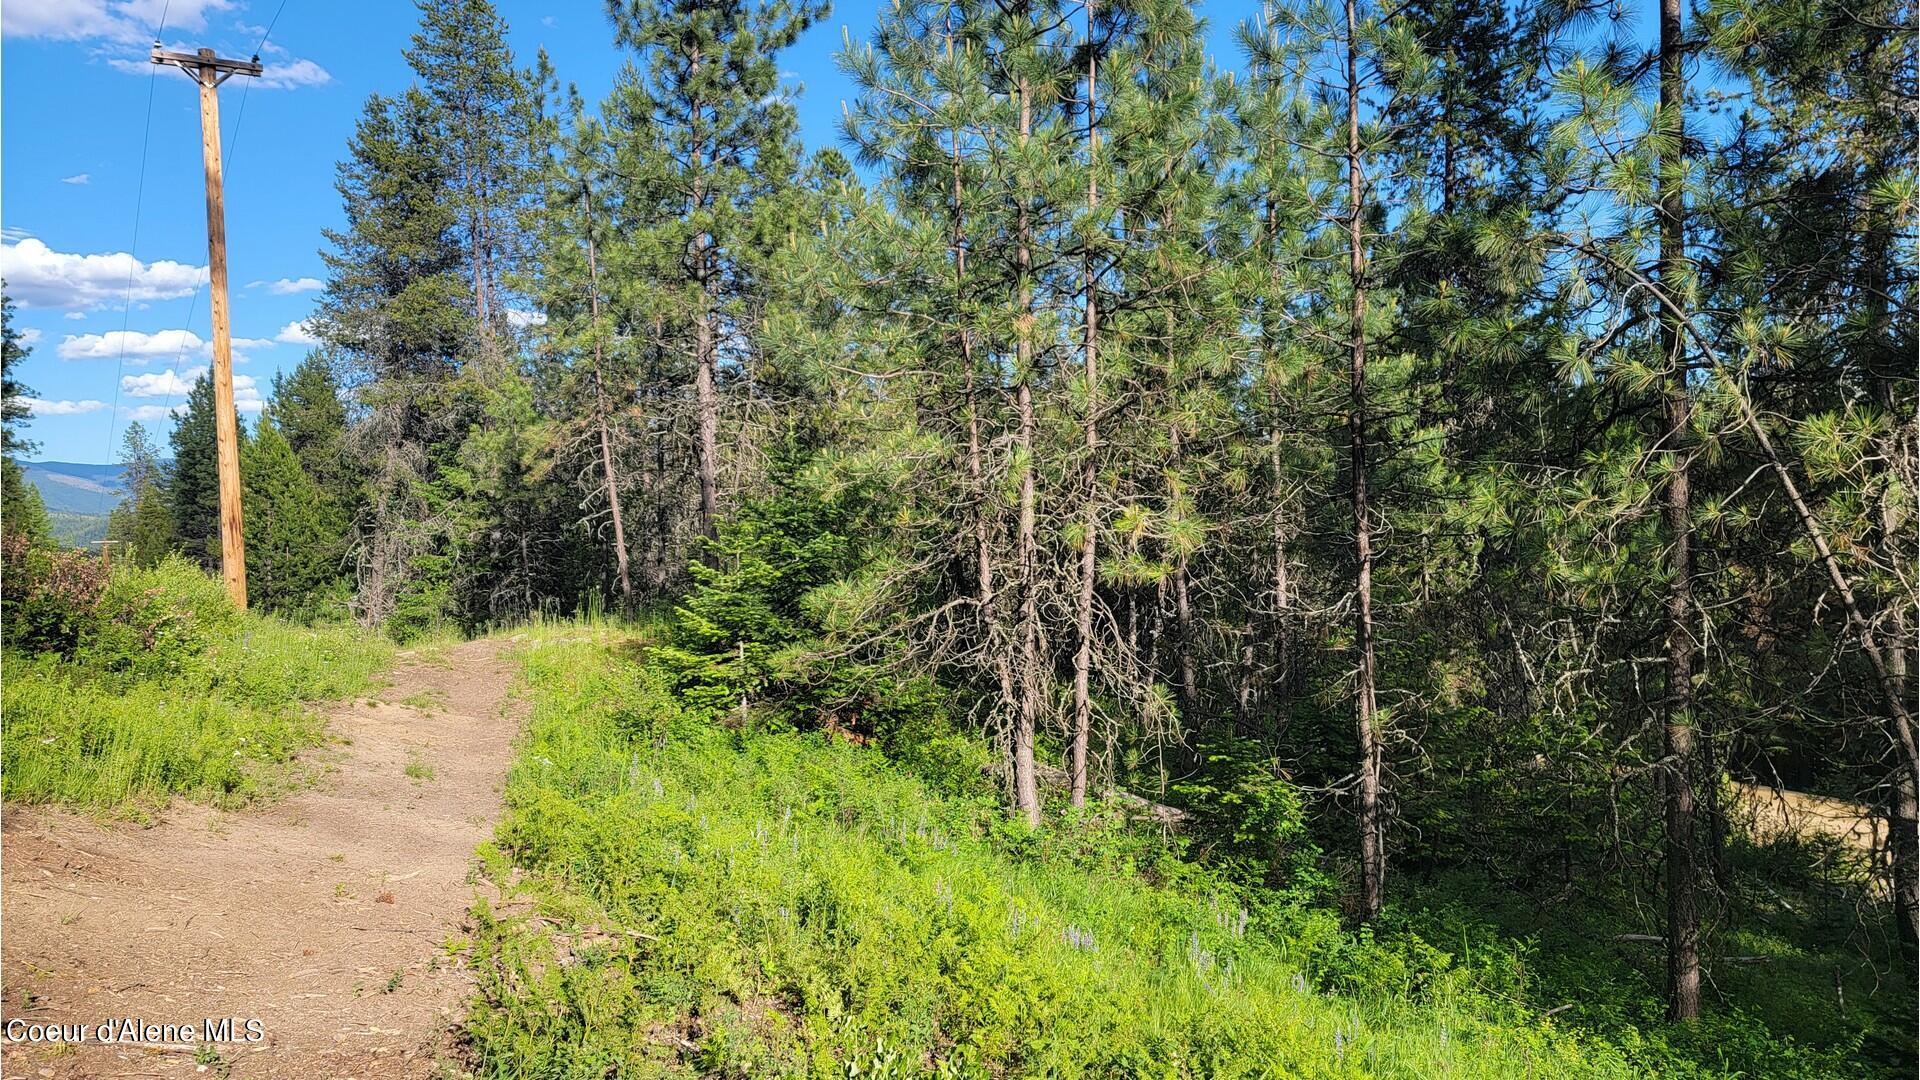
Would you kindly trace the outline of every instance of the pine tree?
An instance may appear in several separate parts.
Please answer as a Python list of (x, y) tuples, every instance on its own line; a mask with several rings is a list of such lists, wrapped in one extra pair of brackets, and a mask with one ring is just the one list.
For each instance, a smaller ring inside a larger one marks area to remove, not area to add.
[(620, 174), (643, 178), (651, 189), (639, 202), (676, 207), (674, 216), (643, 221), (624, 238), (658, 269), (661, 278), (649, 283), (650, 301), (668, 322), (667, 332), (688, 350), (693, 371), (701, 531), (711, 538), (718, 515), (720, 384), (727, 343), (744, 337), (753, 262), (753, 211), (757, 202), (792, 182), (796, 163), (794, 107), (780, 95), (776, 56), (826, 10), (812, 0), (686, 5), (646, 0), (616, 0), (609, 5), (617, 43), (640, 53), (640, 63), (619, 85), (605, 111), (614, 125)]
[[(369, 415), (354, 431), (368, 474), (355, 553), (358, 613), (368, 621), (385, 622), (404, 606), (413, 627), (496, 611), (503, 597), (515, 597), (513, 610), (524, 612), (532, 587), (534, 549), (523, 536), (506, 551), (482, 555), (461, 550), (472, 541), (527, 527), (527, 521), (493, 522), (487, 504), (472, 502), (476, 455), (504, 445), (493, 427), (515, 413), (502, 405), (522, 393), (509, 338), (506, 281), (521, 247), (518, 226), (532, 177), (528, 162), (543, 156), (542, 88), (513, 63), (503, 23), (485, 0), (422, 0), (420, 29), (406, 55), (420, 83), (397, 98), (370, 97), (339, 175), (348, 227), (328, 233), (330, 282), (316, 321), (318, 334), (359, 372), (355, 394)], [(485, 464), (480, 471), (523, 468), (518, 456)], [(505, 573), (514, 577), (510, 588), (492, 581)], [(469, 448), (469, 433), (478, 428), (483, 440)]]
[(359, 490), (366, 471), (350, 452), (348, 415), (339, 382), (327, 353), (317, 350), (309, 352), (292, 371), (275, 374), (271, 395), (274, 423), (305, 471), (342, 509), (349, 509), (359, 502)]
[(35, 445), (24, 439), (19, 430), (32, 412), (27, 400), (34, 392), (21, 382), (16, 368), (27, 359), (32, 350), (15, 324), (15, 307), (10, 296), (0, 290), (0, 452), (9, 458), (33, 451)]
[(541, 355), (553, 393), (567, 404), (556, 410), (564, 418), (557, 429), (546, 434), (545, 454), (570, 467), (595, 498), (605, 500), (607, 528), (603, 530), (597, 513), (588, 520), (595, 535), (605, 535), (611, 548), (620, 605), (630, 610), (636, 598), (628, 532), (630, 421), (641, 377), (633, 356), (635, 342), (615, 333), (615, 315), (608, 310), (612, 283), (602, 279), (606, 243), (601, 234), (612, 218), (605, 199), (618, 186), (607, 164), (608, 152), (603, 125), (588, 117), (577, 91), (570, 95), (565, 122), (566, 133), (544, 176), (544, 198), (533, 218), (535, 274), (529, 288), (547, 319), (539, 331)]
[(0, 524), (7, 532), (24, 534), (37, 543), (51, 543), (51, 529), (42, 499), (17, 461), (19, 455), (33, 452), (34, 444), (24, 439), (19, 430), (31, 413), (27, 400), (34, 392), (20, 381), (16, 369), (32, 351), (14, 324), (14, 307), (10, 297), (0, 290)]
[(263, 416), (244, 448), (242, 467), (244, 482), (247, 573), (251, 601), (260, 608), (285, 614), (314, 615), (336, 582), (341, 582), (345, 532), (335, 502), (305, 471), (272, 415)]
[(180, 416), (170, 437), (173, 461), (170, 481), (166, 486), (170, 501), (175, 545), (209, 571), (218, 568), (221, 551), (217, 448), (212, 381), (204, 372), (194, 383), (187, 398), (186, 411)]
[(447, 184), (471, 294), (475, 328), (488, 344), (507, 329), (507, 308), (501, 285), (520, 249), (518, 212), (532, 181), (530, 162), (541, 155), (533, 140), (537, 123), (537, 83), (516, 66), (506, 39), (507, 26), (490, 0), (416, 0), (421, 23), (404, 54), (430, 104), (431, 141), (448, 169)]
[(122, 500), (109, 515), (107, 539), (115, 543), (122, 558), (138, 566), (150, 568), (175, 550), (176, 536), (168, 471), (159, 459), (157, 449), (141, 423), (131, 422), (123, 435), (120, 459), (124, 466)]

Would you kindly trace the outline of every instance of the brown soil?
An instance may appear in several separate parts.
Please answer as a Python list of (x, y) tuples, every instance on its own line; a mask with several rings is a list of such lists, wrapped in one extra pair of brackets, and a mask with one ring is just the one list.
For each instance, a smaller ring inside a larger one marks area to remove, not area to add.
[(1811, 838), (1823, 836), (1834, 838), (1847, 847), (1862, 852), (1876, 851), (1885, 840), (1884, 820), (1863, 803), (1731, 780), (1732, 798), (1728, 813), (1738, 823), (1744, 825), (1755, 839), (1763, 841), (1785, 837)]
[(199, 1076), (315, 1078), (455, 1076), (452, 1036), (471, 983), (447, 947), (471, 903), (473, 855), (497, 814), (516, 725), (505, 708), (512, 670), (499, 640), (455, 645), (434, 657), (405, 653), (378, 699), (338, 706), (329, 715), (330, 733), (345, 744), (330, 752), (315, 783), (275, 803), (230, 814), (178, 802), (154, 827), (101, 822), (66, 811), (9, 806), (4, 818), (1, 1014), (10, 1019), (95, 1024), (117, 1018), (200, 1025), (206, 1018), (258, 1018), (265, 1039), (220, 1045), (221, 1062), (196, 1061), (195, 1046), (180, 1042), (55, 1047), (0, 1043), (0, 1075), (26, 1078)]

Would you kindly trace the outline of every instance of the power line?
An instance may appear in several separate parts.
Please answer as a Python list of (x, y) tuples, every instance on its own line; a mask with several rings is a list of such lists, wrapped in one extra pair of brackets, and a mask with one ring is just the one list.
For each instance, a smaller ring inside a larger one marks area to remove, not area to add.
[[(107, 444), (104, 452), (108, 462), (112, 461), (114, 438), (128, 336), (133, 285), (138, 266), (136, 255), (144, 193), (144, 180), (148, 161), (151, 130), (151, 118), (158, 70), (150, 72), (149, 91), (143, 128), (142, 153), (138, 177), (131, 243), (128, 249), (130, 264), (123, 313), (119, 354), (117, 358), (112, 401), (108, 415)], [(163, 35), (171, 0), (167, 0), (155, 32), (156, 41)], [(96, 513), (104, 508), (106, 491), (103, 487), (96, 501)]]
[[(227, 172), (231, 173), (233, 163), (237, 156), (238, 140), (253, 82), (249, 79), (243, 87), (242, 94), (231, 130), (225, 139)], [(178, 372), (180, 361), (184, 356), (187, 338), (183, 336), (180, 346), (169, 370), (168, 390), (161, 416), (166, 416), (171, 412), (174, 394), (174, 386), (180, 382)], [(287, 5), (287, 0), (281, 0), (254, 51), (256, 57), (264, 50), (274, 28)], [(189, 301), (189, 310), (182, 333), (189, 335), (194, 315), (197, 310), (201, 286), (197, 286)]]

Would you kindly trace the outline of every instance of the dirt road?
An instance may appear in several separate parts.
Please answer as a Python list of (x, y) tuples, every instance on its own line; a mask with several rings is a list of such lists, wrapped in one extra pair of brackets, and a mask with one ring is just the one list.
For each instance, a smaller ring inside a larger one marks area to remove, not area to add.
[(444, 1067), (470, 982), (442, 945), (457, 929), (471, 900), (471, 859), (498, 812), (516, 724), (506, 710), (512, 671), (503, 643), (493, 639), (403, 657), (377, 698), (336, 706), (329, 713), (330, 733), (346, 743), (320, 753), (328, 766), (312, 785), (265, 806), (226, 814), (177, 802), (159, 825), (103, 824), (63, 811), (8, 806), (4, 819), (0, 937), (7, 1020), (97, 1024), (131, 1018), (153, 1024), (203, 1024), (207, 1018), (235, 1018), (236, 1041), (256, 1019), (262, 1039), (221, 1044), (217, 1061), (191, 1044), (163, 1038), (57, 1048), (0, 1043), (0, 1074), (7, 1078), (214, 1076), (316, 1078), (457, 1076)]

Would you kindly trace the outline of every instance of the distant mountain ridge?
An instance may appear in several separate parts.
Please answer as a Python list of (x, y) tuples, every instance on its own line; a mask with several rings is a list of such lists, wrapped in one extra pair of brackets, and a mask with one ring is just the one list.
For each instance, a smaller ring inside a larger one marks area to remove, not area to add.
[(36, 462), (22, 461), (21, 466), (27, 477), (37, 487), (48, 512), (103, 517), (119, 503), (125, 471), (124, 464), (99, 464), (50, 461)]

